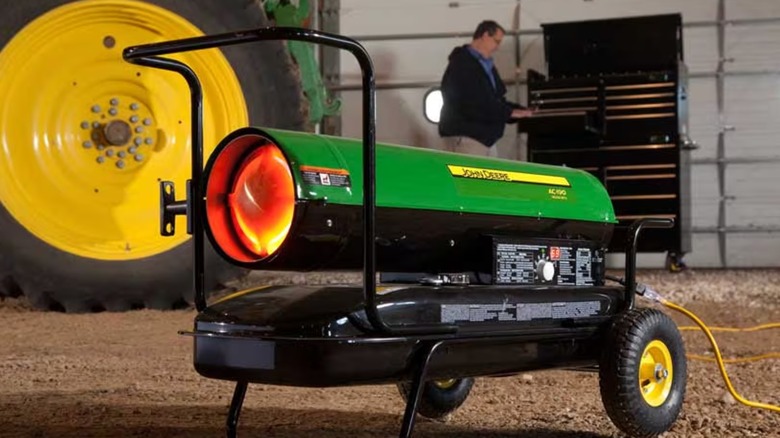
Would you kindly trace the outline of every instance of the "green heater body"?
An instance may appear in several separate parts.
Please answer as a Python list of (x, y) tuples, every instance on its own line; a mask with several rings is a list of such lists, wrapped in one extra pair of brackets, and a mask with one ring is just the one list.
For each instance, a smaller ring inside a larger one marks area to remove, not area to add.
[[(443, 273), (469, 272), (491, 276), (500, 275), (501, 261), (495, 256), (499, 245), (534, 245), (534, 259), (564, 255), (576, 260), (578, 249), (587, 248), (590, 261), (603, 266), (603, 249), (607, 246), (616, 220), (608, 194), (599, 181), (587, 172), (568, 168), (444, 152), (425, 148), (376, 144), (376, 262), (378, 271)], [(215, 247), (232, 262), (253, 269), (282, 270), (355, 270), (363, 268), (362, 226), (363, 174), (361, 141), (313, 134), (251, 127), (238, 130), (223, 140), (207, 163), (204, 193), (207, 219), (206, 230)]]

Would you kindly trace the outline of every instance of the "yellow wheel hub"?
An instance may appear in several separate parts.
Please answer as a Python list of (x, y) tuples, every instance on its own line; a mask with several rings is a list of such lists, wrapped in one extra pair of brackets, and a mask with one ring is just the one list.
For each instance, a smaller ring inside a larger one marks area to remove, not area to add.
[(667, 347), (662, 341), (654, 340), (648, 344), (643, 353), (641, 359), (639, 371), (639, 387), (644, 399), (650, 406), (657, 407), (663, 404), (668, 397), (671, 390), (673, 379), (673, 365), (671, 355)]
[[(174, 180), (182, 189), (190, 174), (190, 122), (189, 91), (183, 79), (174, 73), (134, 66), (122, 60), (122, 49), (128, 46), (203, 35), (198, 28), (173, 12), (145, 2), (128, 0), (89, 0), (70, 3), (38, 17), (14, 37), (0, 54), (0, 202), (18, 222), (40, 239), (65, 252), (96, 259), (124, 261), (164, 253), (187, 239), (186, 235), (161, 239), (159, 235), (159, 180)], [(225, 134), (247, 123), (247, 111), (240, 84), (226, 58), (215, 49), (176, 56), (197, 71), (204, 89), (204, 145), (207, 155)]]
[(457, 381), (457, 379), (448, 379), (444, 380), (437, 380), (433, 381), (434, 386), (435, 386), (441, 389), (449, 389), (453, 387)]

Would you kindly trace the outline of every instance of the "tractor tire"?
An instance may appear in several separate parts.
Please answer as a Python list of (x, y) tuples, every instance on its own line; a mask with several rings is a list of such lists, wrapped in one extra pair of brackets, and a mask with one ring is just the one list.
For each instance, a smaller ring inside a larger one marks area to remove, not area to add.
[(601, 396), (606, 412), (614, 424), (628, 436), (636, 438), (654, 437), (668, 431), (676, 420), (681, 410), (686, 389), (687, 369), (684, 345), (677, 326), (667, 315), (656, 309), (643, 308), (630, 310), (617, 318), (610, 328), (600, 364), (599, 371)]
[[(190, 130), (189, 93), (185, 81), (175, 73), (132, 65), (122, 60), (122, 49), (132, 45), (261, 27), (269, 24), (260, 0), (40, 0), (0, 3), (4, 24), (0, 29), (0, 296), (25, 295), (35, 307), (69, 312), (116, 311), (140, 308), (172, 309), (192, 301), (192, 248), (183, 217), (177, 218), (177, 236), (166, 238), (159, 236), (159, 180), (174, 180), (181, 199), (190, 173)], [(204, 151), (207, 157), (222, 137), (241, 126), (252, 125), (298, 130), (306, 128), (301, 84), (283, 42), (273, 41), (175, 55), (198, 73), (204, 88)], [(211, 290), (245, 272), (225, 263), (207, 244), (206, 287)], [(126, 134), (109, 138), (108, 124), (121, 125)]]
[[(418, 409), (418, 414), (424, 417), (432, 419), (442, 419), (462, 405), (465, 401), (469, 394), (474, 382), (474, 378), (461, 378), (438, 381), (428, 381), (424, 383), (421, 397)], [(403, 382), (397, 385), (400, 393), (406, 402), (411, 392), (411, 383)]]

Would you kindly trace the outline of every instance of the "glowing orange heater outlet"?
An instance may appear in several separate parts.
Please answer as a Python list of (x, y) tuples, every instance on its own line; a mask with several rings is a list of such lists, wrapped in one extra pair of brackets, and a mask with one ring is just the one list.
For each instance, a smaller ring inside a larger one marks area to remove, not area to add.
[(256, 135), (243, 135), (229, 142), (219, 153), (210, 172), (206, 192), (206, 214), (209, 227), (217, 244), (229, 257), (241, 262), (254, 262), (270, 256), (282, 245), (292, 225), (295, 202), (294, 181), (290, 166), (279, 147)]

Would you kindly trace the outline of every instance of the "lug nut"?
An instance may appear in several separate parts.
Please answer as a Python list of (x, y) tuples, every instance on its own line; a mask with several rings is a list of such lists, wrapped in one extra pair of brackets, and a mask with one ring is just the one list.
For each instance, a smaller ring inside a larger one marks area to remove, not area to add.
[(143, 120), (143, 124), (147, 126), (150, 126), (152, 124), (152, 120), (150, 118), (146, 118)]
[(118, 157), (121, 158), (125, 158), (126, 154), (126, 152), (124, 151), (119, 151), (117, 154)]
[(96, 160), (98, 164), (100, 164), (104, 163), (105, 159), (103, 156), (98, 156)]
[(92, 123), (92, 127), (96, 129), (100, 127), (101, 126), (99, 122), (97, 121), (95, 121)]
[(83, 142), (83, 147), (86, 148), (91, 148), (93, 145), (94, 144), (90, 141), (88, 140)]
[(145, 138), (145, 142), (148, 146), (149, 145), (153, 144), (154, 140), (150, 137), (146, 137), (148, 138)]
[(139, 106), (137, 103), (133, 103), (130, 105), (130, 109), (134, 111), (138, 110)]
[(141, 126), (137, 126), (135, 129), (135, 132), (138, 133), (142, 133), (144, 130), (145, 129)]
[(136, 137), (134, 140), (135, 145), (140, 146), (143, 142), (141, 138), (140, 137)]
[(137, 123), (139, 119), (140, 118), (136, 115), (134, 115), (130, 117), (130, 122), (133, 123)]
[(110, 104), (113, 106), (117, 106), (119, 104), (119, 100), (117, 98), (113, 98), (110, 100)]
[(112, 116), (116, 116), (118, 112), (115, 108), (110, 108), (109, 110), (109, 114)]
[(97, 150), (101, 151), (105, 149), (105, 146), (101, 144), (98, 144), (97, 146)]
[(120, 169), (123, 169), (125, 166), (125, 162), (123, 160), (119, 160), (116, 162), (116, 166)]
[(137, 151), (137, 148), (134, 146), (130, 146), (132, 147), (128, 148), (128, 153), (133, 154)]
[(112, 149), (108, 149), (106, 152), (106, 156), (109, 157), (113, 157), (115, 153), (116, 152)]
[(88, 121), (83, 121), (80, 126), (81, 126), (82, 129), (87, 129), (91, 126), (90, 125)]
[(94, 113), (98, 113), (101, 112), (101, 106), (96, 104), (91, 107), (91, 111)]
[(135, 154), (134, 159), (139, 162), (143, 160), (144, 158), (143, 154), (137, 153), (139, 154)]

